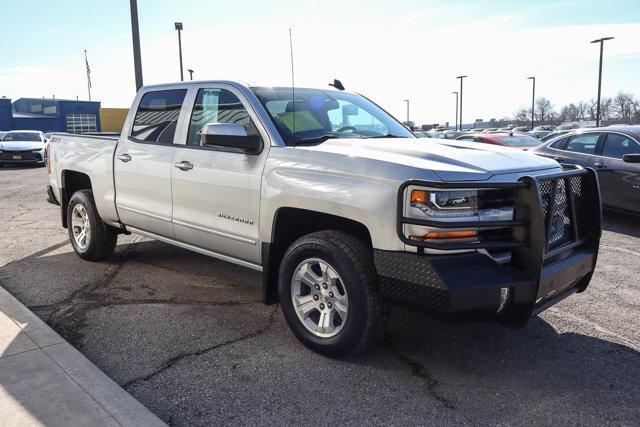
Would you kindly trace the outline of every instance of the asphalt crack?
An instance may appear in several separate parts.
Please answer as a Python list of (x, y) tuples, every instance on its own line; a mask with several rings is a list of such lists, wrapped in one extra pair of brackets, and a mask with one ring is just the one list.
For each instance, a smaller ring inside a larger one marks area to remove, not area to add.
[(271, 327), (274, 322), (278, 308), (276, 305), (269, 315), (267, 322), (264, 326), (254, 331), (233, 339), (227, 340), (202, 349), (181, 353), (168, 359), (152, 372), (146, 375), (132, 379), (121, 385), (122, 388), (127, 389), (133, 385), (142, 382), (147, 382), (171, 368), (183, 360), (187, 358), (200, 356), (211, 351), (238, 343), (244, 341), (255, 338), (263, 334)]
[(428, 393), (437, 401), (445, 407), (449, 409), (455, 409), (454, 404), (436, 390), (439, 385), (439, 383), (422, 364), (401, 352), (396, 346), (394, 346), (389, 335), (386, 332), (383, 341), (384, 347), (399, 361), (407, 367), (408, 367), (412, 375), (422, 380)]

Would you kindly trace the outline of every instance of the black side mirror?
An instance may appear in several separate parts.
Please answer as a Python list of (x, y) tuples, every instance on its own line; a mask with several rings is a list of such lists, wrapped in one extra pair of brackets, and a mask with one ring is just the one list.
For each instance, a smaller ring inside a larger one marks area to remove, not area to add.
[(627, 154), (623, 156), (622, 160), (627, 163), (640, 163), (640, 154)]
[(204, 146), (216, 148), (224, 148), (236, 151), (244, 152), (250, 154), (256, 154), (260, 152), (262, 147), (262, 141), (260, 137), (256, 135), (247, 135), (246, 131), (243, 125), (232, 123), (211, 123), (203, 125), (202, 132), (202, 140)]

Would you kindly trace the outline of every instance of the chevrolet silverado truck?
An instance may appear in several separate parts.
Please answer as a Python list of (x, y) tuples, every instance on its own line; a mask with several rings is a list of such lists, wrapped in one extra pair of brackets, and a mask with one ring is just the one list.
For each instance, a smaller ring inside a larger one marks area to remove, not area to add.
[(510, 148), (460, 141), (420, 139), (372, 101), (356, 93), (331, 89), (259, 87), (231, 81), (205, 81), (142, 87), (137, 94), (119, 137), (53, 134), (48, 150), (48, 200), (61, 207), (61, 219), (76, 253), (85, 260), (99, 261), (112, 255), (119, 234), (134, 233), (262, 272), (264, 303), (279, 303), (291, 330), (304, 345), (326, 356), (341, 357), (365, 350), (378, 336), (389, 304), (399, 304), (454, 319), (487, 320), (522, 328), (531, 317), (575, 292), (585, 291), (595, 268), (601, 231), (601, 210), (598, 183), (594, 170), (559, 165), (556, 161)]

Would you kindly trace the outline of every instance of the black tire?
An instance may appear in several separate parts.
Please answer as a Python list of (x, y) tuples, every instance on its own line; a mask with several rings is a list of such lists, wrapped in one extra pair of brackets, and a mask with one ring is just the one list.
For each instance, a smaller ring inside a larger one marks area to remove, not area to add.
[[(358, 239), (340, 231), (322, 231), (303, 236), (291, 245), (285, 254), (280, 266), (278, 284), (279, 296), (284, 316), (295, 336), (307, 347), (323, 355), (336, 358), (352, 356), (363, 352), (379, 337), (384, 317), (384, 303), (377, 286), (378, 279), (373, 262), (372, 251)], [(291, 295), (292, 278), (299, 264), (311, 258), (317, 258), (330, 264), (340, 277), (348, 295), (348, 314), (342, 328), (336, 335), (329, 337), (322, 337), (315, 335), (306, 328), (296, 313)]]
[[(99, 261), (109, 257), (113, 254), (117, 241), (118, 233), (116, 229), (104, 223), (98, 213), (95, 204), (92, 192), (91, 190), (79, 190), (73, 194), (68, 204), (67, 211), (67, 222), (70, 241), (77, 255), (83, 259), (90, 261)], [(90, 239), (86, 248), (82, 248), (76, 241), (74, 234), (72, 223), (72, 218), (73, 210), (76, 205), (82, 205), (87, 213), (89, 220)]]

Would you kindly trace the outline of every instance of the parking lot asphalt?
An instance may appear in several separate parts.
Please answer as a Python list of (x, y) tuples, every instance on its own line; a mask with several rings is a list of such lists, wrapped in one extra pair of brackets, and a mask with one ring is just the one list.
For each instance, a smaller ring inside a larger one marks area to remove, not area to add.
[(368, 354), (348, 361), (331, 360), (315, 354), (298, 343), (286, 325), (278, 306), (262, 306), (259, 273), (137, 236), (121, 236), (115, 256), (108, 262), (86, 263), (73, 253), (66, 230), (61, 227), (59, 209), (45, 201), (46, 170), (42, 168), (0, 168), (0, 285), (13, 294), (107, 374), (164, 421), (173, 424), (251, 423), (381, 423), (564, 424), (636, 424), (640, 418), (640, 220), (617, 215), (605, 214), (601, 252), (592, 284), (585, 293), (574, 295), (533, 319), (524, 330), (512, 330), (498, 325), (466, 322), (450, 323), (399, 308), (392, 308), (385, 339)]

